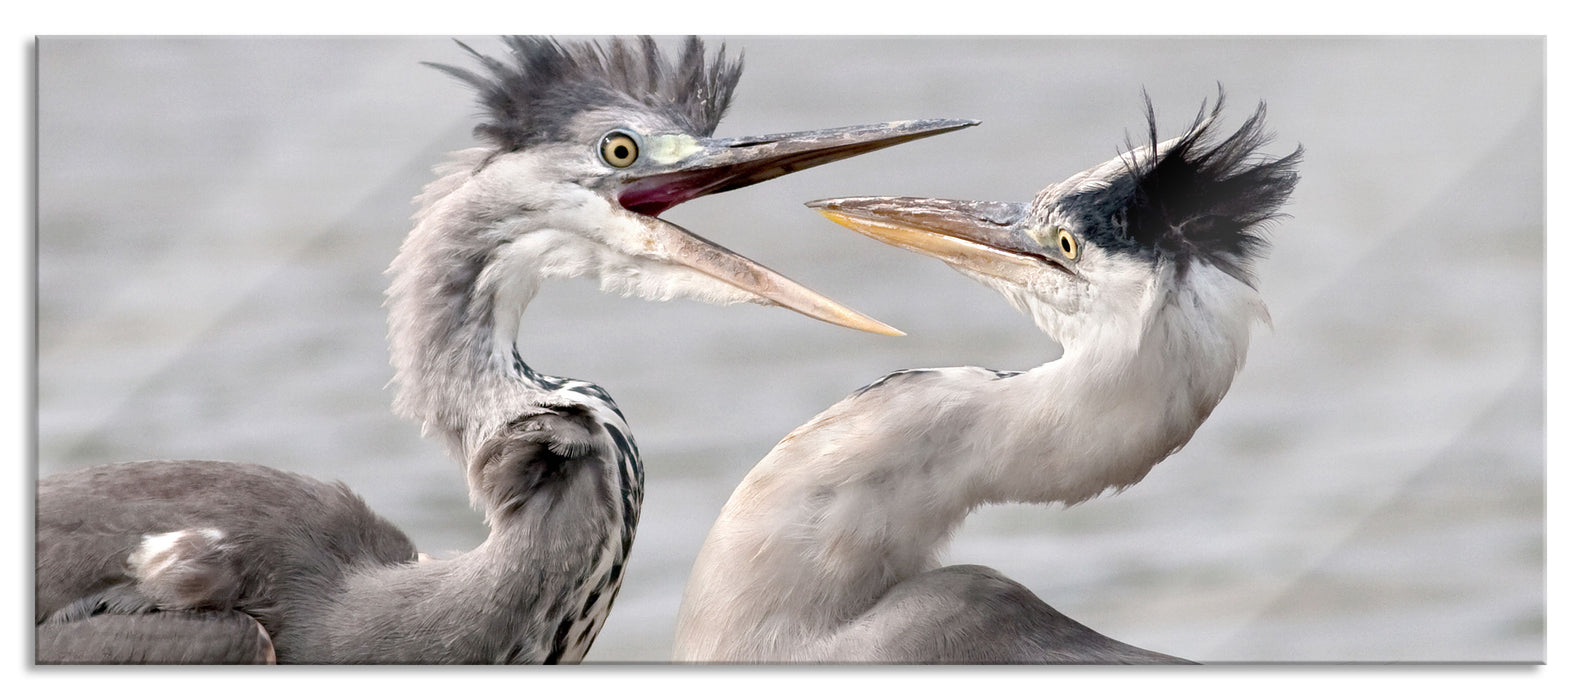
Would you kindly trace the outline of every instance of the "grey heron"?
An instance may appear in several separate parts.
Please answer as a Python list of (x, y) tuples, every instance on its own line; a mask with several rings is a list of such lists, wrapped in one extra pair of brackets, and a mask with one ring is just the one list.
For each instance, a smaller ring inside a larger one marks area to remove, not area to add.
[(678, 203), (975, 123), (957, 120), (914, 121), (733, 139), (712, 138), (741, 74), (741, 63), (691, 37), (673, 59), (650, 38), (570, 43), (535, 37), (508, 37), (511, 57), (502, 61), (467, 49), (483, 69), (436, 66), (475, 89), (486, 116), (475, 130), (483, 145), (454, 154), (419, 198), (414, 225), (391, 266), (387, 301), (395, 412), (419, 422), (463, 466), (473, 504), (484, 512), (491, 534), (478, 548), (444, 560), (419, 557), (409, 539), (344, 487), (256, 465), (217, 462), (157, 461), (101, 466), (44, 478), (38, 485), (36, 548), (36, 659), (40, 662), (536, 663), (580, 661), (597, 635), (622, 582), (643, 496), (643, 468), (629, 426), (609, 394), (592, 383), (542, 374), (525, 363), (515, 347), (523, 310), (546, 278), (592, 277), (604, 290), (659, 300), (682, 296), (722, 304), (747, 301), (781, 306), (820, 320), (881, 334), (896, 332), (657, 216)]
[(709, 532), (686, 587), (675, 639), (674, 659), (695, 662), (776, 661), (1003, 663), (1024, 662), (1151, 663), (1181, 660), (1114, 641), (1063, 615), (1020, 584), (985, 566), (940, 566), (938, 553), (970, 511), (987, 504), (1011, 502), (1074, 504), (1135, 483), (1189, 440), (1227, 391), (1245, 358), (1251, 326), (1268, 316), (1253, 282), (1253, 261), (1265, 244), (1259, 229), (1273, 218), (1296, 184), (1301, 148), (1281, 158), (1262, 156), (1264, 106), (1223, 141), (1211, 135), (1224, 103), (1224, 95), (1178, 139), (1160, 142), (1151, 102), (1147, 104), (1148, 142), (1042, 190), (1030, 203), (978, 202), (898, 197), (841, 198), (808, 203), (826, 217), (881, 241), (936, 258), (1004, 295), (1064, 350), (1057, 359), (1024, 372), (960, 367), (895, 372), (851, 394), (786, 436), (741, 481)]

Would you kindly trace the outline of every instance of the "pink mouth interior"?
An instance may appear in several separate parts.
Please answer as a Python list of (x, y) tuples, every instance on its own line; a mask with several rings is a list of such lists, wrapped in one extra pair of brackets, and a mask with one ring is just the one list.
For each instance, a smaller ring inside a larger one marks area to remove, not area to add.
[(618, 197), (619, 204), (629, 211), (648, 216), (656, 216), (676, 205), (706, 193), (705, 189), (698, 187), (696, 178), (658, 178), (636, 183), (621, 192)]

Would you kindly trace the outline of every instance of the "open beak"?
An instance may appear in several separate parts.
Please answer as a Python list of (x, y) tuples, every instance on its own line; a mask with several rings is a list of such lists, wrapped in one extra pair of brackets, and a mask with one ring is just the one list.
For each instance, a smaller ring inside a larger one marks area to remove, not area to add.
[(1070, 264), (1032, 238), (1024, 225), (1029, 206), (1025, 203), (988, 202), (901, 197), (859, 197), (819, 200), (806, 204), (838, 224), (886, 243), (939, 259), (955, 267), (1021, 284), (1053, 268), (1069, 274), (1076, 274)]
[(649, 254), (693, 269), (756, 296), (761, 303), (779, 306), (831, 324), (882, 335), (901, 336), (906, 333), (835, 302), (756, 262), (662, 219), (648, 217), (643, 219)]
[(649, 239), (645, 244), (649, 253), (696, 270), (749, 293), (770, 304), (777, 305), (832, 324), (895, 337), (904, 333), (858, 312), (849, 309), (753, 261), (656, 217), (670, 207), (697, 197), (744, 187), (808, 168), (933, 135), (954, 131), (979, 123), (965, 120), (921, 120), (732, 139), (696, 139), (685, 136), (661, 136), (644, 145), (647, 157), (621, 174), (615, 195), (621, 207), (642, 216)]

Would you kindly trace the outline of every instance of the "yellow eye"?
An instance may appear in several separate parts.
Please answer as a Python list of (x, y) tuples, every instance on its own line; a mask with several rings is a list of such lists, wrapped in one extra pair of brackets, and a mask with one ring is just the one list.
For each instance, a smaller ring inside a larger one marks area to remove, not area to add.
[(599, 151), (603, 161), (612, 167), (621, 168), (630, 167), (638, 158), (638, 145), (636, 139), (631, 135), (624, 132), (616, 131), (608, 134), (601, 140)]
[(1057, 230), (1056, 239), (1056, 244), (1063, 255), (1069, 260), (1076, 260), (1079, 252), (1078, 243), (1074, 236), (1067, 230), (1063, 228)]

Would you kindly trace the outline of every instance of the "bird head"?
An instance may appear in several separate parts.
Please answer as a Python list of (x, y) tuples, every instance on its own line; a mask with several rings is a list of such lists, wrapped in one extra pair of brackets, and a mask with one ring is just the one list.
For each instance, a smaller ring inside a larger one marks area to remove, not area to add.
[(1151, 105), (1147, 106), (1148, 142), (1050, 186), (1028, 203), (966, 201), (901, 197), (867, 197), (820, 200), (807, 204), (836, 222), (887, 243), (935, 257), (1004, 294), (1061, 344), (1079, 343), (1109, 333), (1136, 341), (1164, 307), (1209, 298), (1245, 312), (1236, 321), (1264, 315), (1253, 288), (1252, 266), (1265, 244), (1258, 230), (1275, 216), (1295, 185), (1301, 149), (1278, 159), (1256, 154), (1270, 140), (1263, 130), (1264, 106), (1229, 136), (1219, 141), (1212, 135), (1224, 101), (1223, 93), (1211, 112), (1200, 111), (1193, 127), (1180, 137), (1160, 142)]
[(478, 73), (450, 66), (434, 66), (475, 87), (487, 118), (474, 131), (488, 145), (466, 176), (486, 204), (472, 218), (496, 222), (498, 256), (522, 262), (497, 266), (502, 274), (597, 277), (605, 290), (658, 299), (688, 297), (717, 303), (752, 302), (782, 306), (827, 322), (888, 335), (900, 332), (838, 304), (754, 262), (658, 217), (665, 210), (693, 198), (747, 186), (803, 169), (976, 123), (957, 120), (913, 121), (742, 138), (712, 138), (741, 73), (741, 63), (720, 52), (709, 58), (700, 39), (689, 38), (674, 61), (663, 55), (651, 38), (568, 44), (541, 37), (507, 37), (512, 56), (503, 61), (471, 52), (485, 69)]

